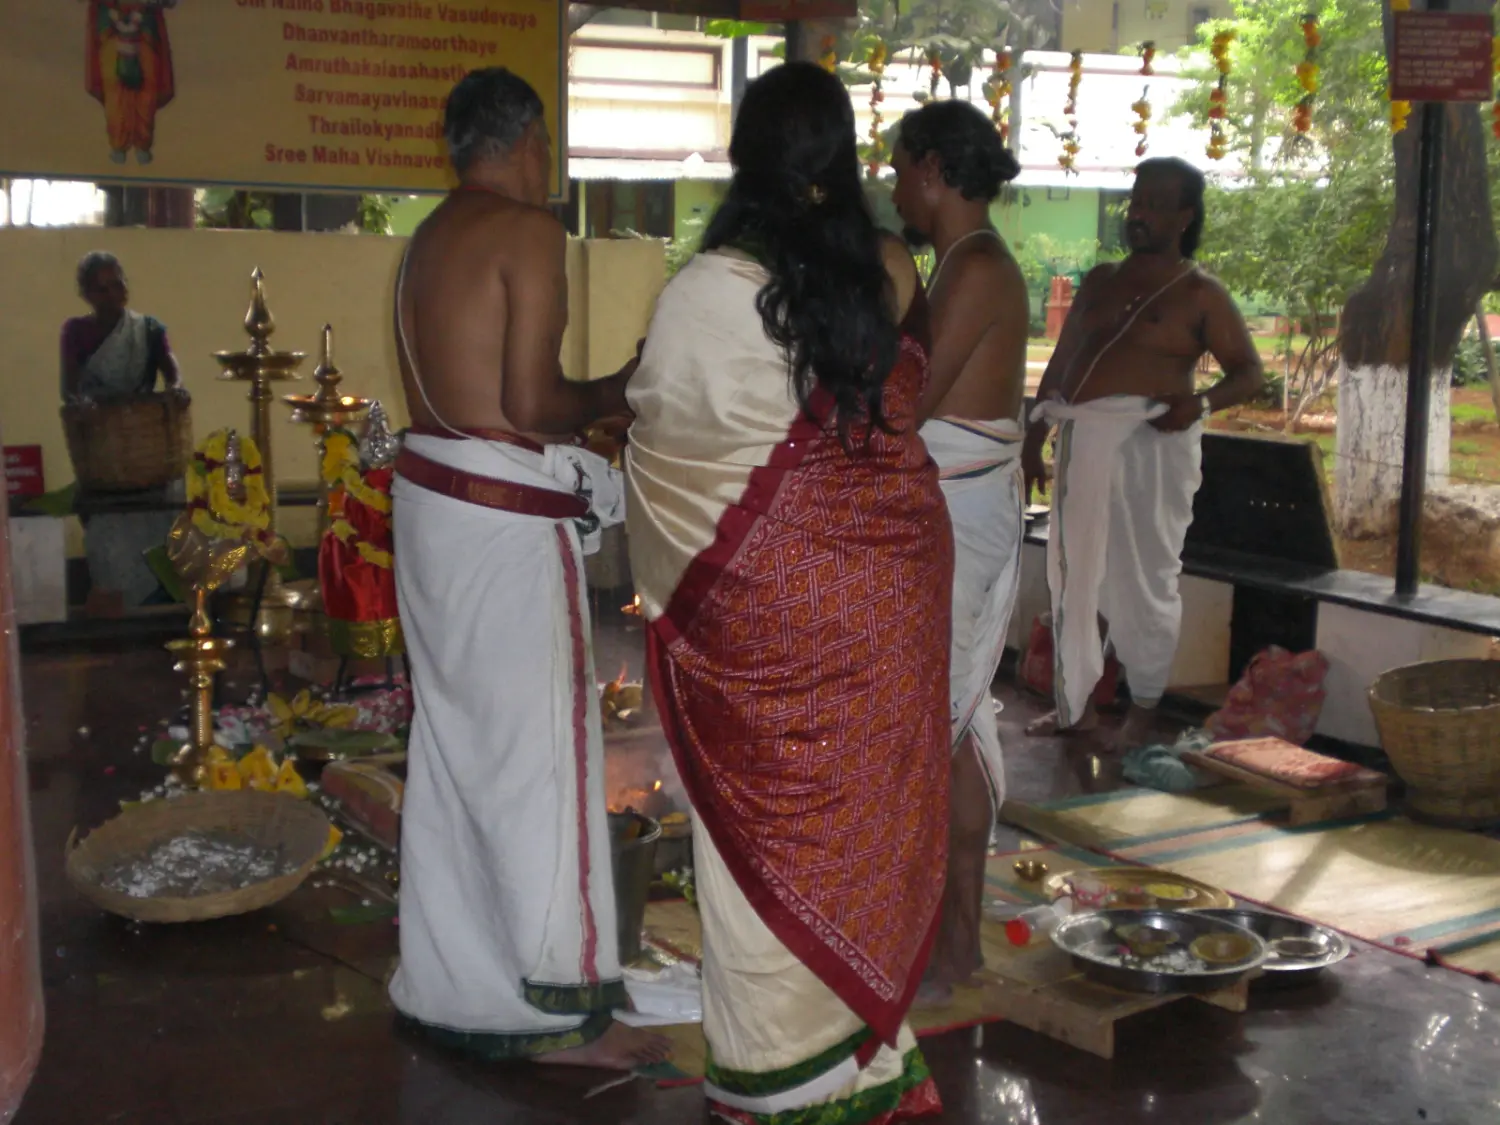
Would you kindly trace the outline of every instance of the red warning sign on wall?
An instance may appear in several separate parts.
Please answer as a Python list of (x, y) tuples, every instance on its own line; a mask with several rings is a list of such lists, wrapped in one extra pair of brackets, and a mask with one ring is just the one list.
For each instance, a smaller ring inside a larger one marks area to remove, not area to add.
[(1416, 11), (1395, 12), (1389, 67), (1392, 100), (1483, 103), (1493, 98), (1493, 20), (1490, 14)]
[(41, 445), (3, 446), (7, 497), (26, 499), (41, 495), (46, 491), (43, 472), (42, 448)]

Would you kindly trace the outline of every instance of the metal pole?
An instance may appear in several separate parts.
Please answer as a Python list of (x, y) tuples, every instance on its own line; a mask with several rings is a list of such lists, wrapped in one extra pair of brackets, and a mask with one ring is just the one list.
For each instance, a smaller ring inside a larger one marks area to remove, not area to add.
[(731, 123), (736, 120), (747, 84), (749, 64), (749, 36), (741, 36), (731, 41), (731, 71), (730, 75), (731, 97)]
[[(1427, 102), (1422, 107), (1419, 147), (1412, 318), (1396, 566), (1396, 595), (1409, 596), (1417, 592), (1420, 576), (1421, 524), (1425, 493), (1431, 395), (1432, 348), (1436, 329), (1435, 276), (1435, 238), (1442, 181), (1442, 148), (1446, 111), (1443, 103)], [(1433, 2), (1429, 9), (1446, 7), (1445, 3)]]
[(808, 30), (804, 21), (787, 21), (784, 27), (784, 56), (787, 61), (811, 61), (811, 57), (807, 51)]

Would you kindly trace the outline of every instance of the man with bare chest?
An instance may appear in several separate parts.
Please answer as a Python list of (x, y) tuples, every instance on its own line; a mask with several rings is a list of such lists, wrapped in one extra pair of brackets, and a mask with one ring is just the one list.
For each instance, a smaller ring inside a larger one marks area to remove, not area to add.
[[(1253, 399), (1263, 384), (1261, 364), (1240, 313), (1224, 288), (1192, 262), (1203, 226), (1204, 176), (1180, 159), (1151, 159), (1138, 166), (1125, 228), (1132, 254), (1122, 263), (1100, 265), (1085, 278), (1042, 380), (1022, 455), (1027, 488), (1046, 479), (1042, 453), (1047, 437), (1056, 426), (1055, 479), (1048, 545), (1048, 576), (1053, 615), (1055, 712), (1028, 728), (1034, 734), (1083, 732), (1097, 725), (1091, 698), (1104, 669), (1105, 644), (1112, 648), (1125, 671), (1133, 702), (1117, 745), (1138, 746), (1148, 734), (1152, 713), (1167, 685), (1181, 627), (1180, 559), (1199, 483), (1202, 422), (1213, 413)], [(1205, 352), (1216, 359), (1224, 378), (1205, 393), (1195, 392), (1194, 371)]]
[(905, 115), (893, 157), (897, 178), (894, 201), (913, 241), (932, 244), (938, 263), (929, 284), (932, 337), (930, 389), (920, 408), (922, 436), (939, 469), (955, 545), (950, 672), (952, 762), (947, 883), (938, 933), (918, 1004), (939, 1004), (984, 965), (980, 940), (985, 860), (994, 819), (1004, 798), (1005, 776), (991, 687), (1001, 659), (1019, 581), (1024, 499), (1019, 461), (1029, 307), (1025, 282), (1017, 263), (990, 221), (989, 206), (1020, 168), (987, 117), (969, 103), (942, 100)]
[(664, 1057), (665, 1041), (612, 1020), (626, 999), (618, 957), (609, 834), (604, 806), (602, 740), (581, 559), (600, 527), (623, 519), (622, 482), (606, 461), (578, 447), (571, 435), (600, 418), (625, 413), (624, 386), (634, 366), (594, 384), (568, 382), (560, 369), (560, 341), (566, 322), (565, 231), (546, 210), (552, 156), (541, 101), (528, 84), (502, 68), (472, 72), (452, 90), (445, 114), (446, 141), (461, 185), (415, 232), (397, 280), (395, 328), (412, 427), (403, 440), (393, 487), (396, 584), (415, 697), (403, 810), (401, 960), (389, 990), (400, 1013), (431, 1037), (478, 1056), (627, 1069)]

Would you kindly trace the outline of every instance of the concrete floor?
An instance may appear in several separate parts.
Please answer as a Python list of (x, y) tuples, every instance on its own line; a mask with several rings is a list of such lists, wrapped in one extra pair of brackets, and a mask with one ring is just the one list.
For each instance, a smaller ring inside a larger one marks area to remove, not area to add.
[[(585, 1101), (584, 1092), (609, 1076), (551, 1072), (523, 1065), (476, 1067), (435, 1052), (395, 1031), (379, 977), (396, 943), (394, 926), (335, 926), (318, 891), (305, 890), (270, 912), (191, 927), (133, 928), (95, 911), (69, 889), (62, 875), (63, 845), (71, 828), (97, 824), (160, 777), (145, 756), (131, 753), (138, 731), (178, 704), (181, 686), (164, 653), (154, 650), (30, 655), (22, 667), (31, 756), (32, 809), (39, 874), (48, 1034), (42, 1063), (17, 1125), (136, 1123), (155, 1125), (556, 1125), (601, 1122), (665, 1124), (703, 1121), (701, 1093), (693, 1088), (659, 1091), (641, 1081)], [(944, 1122), (996, 1125), (1213, 1125), (1257, 1121), (1278, 1125), (1358, 1125), (1413, 1122), (1471, 1125), (1500, 1122), (1500, 1022), (1496, 987), (1363, 946), (1337, 973), (1315, 988), (1258, 997), (1244, 1016), (1185, 1001), (1135, 1018), (1120, 1029), (1118, 1056), (1108, 1063), (1008, 1024), (938, 1037), (924, 1043), (945, 1102)], [(1114, 787), (1118, 782), (1109, 762), (1019, 733), (1034, 704), (1005, 690), (1004, 724), (1012, 794), (1035, 799)], [(639, 671), (638, 639), (615, 619), (599, 636), (599, 671), (612, 675), (623, 658)]]

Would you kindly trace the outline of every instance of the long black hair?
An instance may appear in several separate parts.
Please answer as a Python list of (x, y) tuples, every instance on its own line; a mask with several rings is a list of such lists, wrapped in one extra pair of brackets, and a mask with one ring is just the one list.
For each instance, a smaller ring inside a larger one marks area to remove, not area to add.
[(735, 177), (704, 235), (704, 250), (735, 246), (757, 257), (771, 274), (755, 302), (769, 338), (787, 352), (793, 390), (804, 412), (819, 386), (835, 398), (838, 431), (847, 446), (850, 425), (865, 422), (884, 428), (881, 394), (898, 355), (899, 331), (893, 316), (879, 232), (863, 193), (852, 105), (842, 82), (822, 68), (810, 63), (786, 63), (747, 86), (729, 149)]

